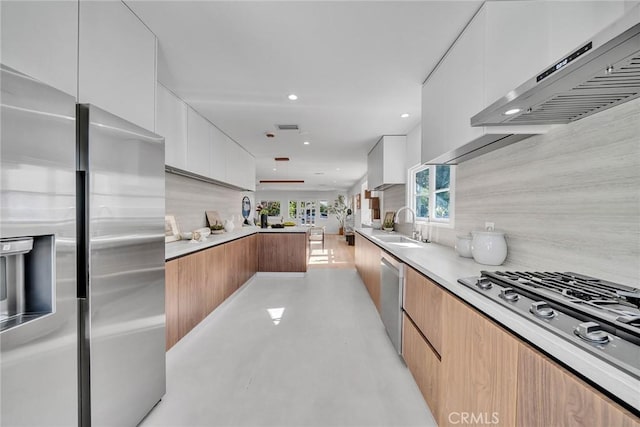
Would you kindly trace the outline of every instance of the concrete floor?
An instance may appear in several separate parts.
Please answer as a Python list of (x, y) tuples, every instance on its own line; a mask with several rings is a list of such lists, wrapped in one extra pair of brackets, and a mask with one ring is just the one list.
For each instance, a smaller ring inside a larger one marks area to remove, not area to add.
[(395, 351), (362, 282), (354, 269), (318, 269), (309, 271), (304, 278), (255, 277), (215, 311), (167, 353), (167, 394), (141, 425), (145, 427), (160, 426), (436, 426), (435, 422), (407, 368)]

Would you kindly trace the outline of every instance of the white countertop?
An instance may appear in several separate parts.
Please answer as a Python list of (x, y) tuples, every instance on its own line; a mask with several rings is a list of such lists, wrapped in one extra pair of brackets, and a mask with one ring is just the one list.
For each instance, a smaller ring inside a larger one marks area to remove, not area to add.
[(282, 229), (262, 228), (251, 226), (245, 226), (234, 230), (231, 232), (227, 232), (220, 234), (212, 234), (206, 238), (203, 242), (193, 242), (189, 240), (182, 240), (165, 244), (165, 260), (169, 260), (231, 241), (257, 233), (306, 233), (309, 227), (303, 227), (297, 226), (280, 228)]
[[(531, 321), (483, 296), (477, 292), (458, 283), (456, 279), (473, 276), (479, 276), (481, 270), (494, 271), (500, 270), (504, 271), (523, 270), (522, 266), (511, 263), (506, 263), (500, 266), (489, 266), (478, 264), (471, 258), (462, 258), (455, 253), (453, 248), (433, 243), (413, 243), (405, 245), (388, 244), (376, 238), (376, 236), (391, 234), (380, 230), (368, 229), (357, 229), (358, 233), (439, 284), (489, 317), (546, 352), (627, 403), (640, 410), (640, 381), (627, 373), (617, 370), (599, 358), (583, 351), (577, 351), (577, 347), (533, 325)], [(541, 265), (539, 270), (544, 272), (545, 266)]]

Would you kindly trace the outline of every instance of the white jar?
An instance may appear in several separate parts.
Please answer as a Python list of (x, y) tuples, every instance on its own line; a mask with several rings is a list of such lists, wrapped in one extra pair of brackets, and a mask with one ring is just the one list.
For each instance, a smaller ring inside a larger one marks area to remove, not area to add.
[(463, 235), (456, 236), (456, 243), (454, 248), (456, 253), (461, 257), (470, 258), (472, 257), (471, 244), (472, 240), (472, 236), (469, 234)]
[(480, 264), (491, 265), (501, 265), (505, 260), (507, 256), (507, 246), (504, 233), (496, 231), (473, 231), (472, 234), (471, 250), (474, 260)]

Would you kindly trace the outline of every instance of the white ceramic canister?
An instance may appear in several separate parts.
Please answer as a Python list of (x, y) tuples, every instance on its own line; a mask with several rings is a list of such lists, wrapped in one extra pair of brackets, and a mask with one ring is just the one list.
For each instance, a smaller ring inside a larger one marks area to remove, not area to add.
[(472, 258), (472, 254), (471, 247), (472, 237), (470, 233), (466, 235), (460, 235), (456, 236), (455, 251), (459, 256), (467, 258)]
[(233, 215), (230, 221), (228, 219), (224, 221), (224, 230), (227, 232), (231, 232), (233, 231), (235, 226), (233, 221), (234, 219)]
[(497, 231), (473, 231), (472, 234), (471, 250), (474, 260), (480, 264), (491, 265), (501, 265), (505, 260), (507, 256), (507, 246), (504, 233)]

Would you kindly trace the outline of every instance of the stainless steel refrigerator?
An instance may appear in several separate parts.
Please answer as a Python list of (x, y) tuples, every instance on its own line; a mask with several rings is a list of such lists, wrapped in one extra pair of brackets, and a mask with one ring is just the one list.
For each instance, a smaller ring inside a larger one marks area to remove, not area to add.
[(164, 139), (91, 105), (76, 105), (75, 98), (20, 73), (3, 66), (1, 70), (0, 217), (0, 425), (67, 425), (121, 426), (136, 425), (161, 398), (165, 391), (164, 244)]

